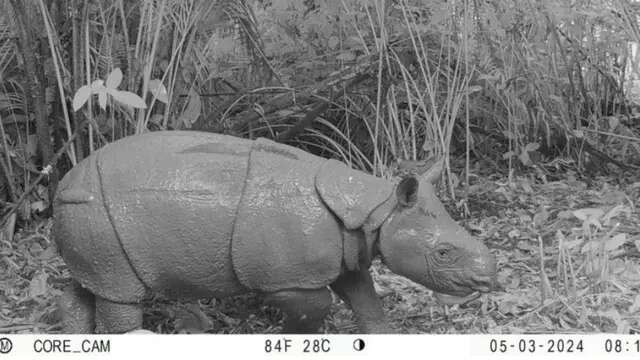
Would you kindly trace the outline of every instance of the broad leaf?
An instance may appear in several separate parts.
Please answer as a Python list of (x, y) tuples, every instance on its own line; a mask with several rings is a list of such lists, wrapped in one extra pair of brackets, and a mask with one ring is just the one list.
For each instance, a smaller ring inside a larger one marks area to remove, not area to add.
[(620, 233), (607, 240), (605, 243), (605, 250), (610, 251), (614, 250), (618, 248), (627, 242), (626, 234), (624, 233)]
[(584, 221), (588, 218), (592, 218), (599, 219), (604, 215), (604, 211), (602, 209), (598, 208), (584, 208), (577, 210), (573, 211), (573, 215), (577, 218), (583, 221)]
[(78, 111), (88, 100), (92, 93), (92, 88), (88, 85), (84, 85), (77, 90), (74, 96), (72, 103), (73, 109), (74, 111)]
[(195, 121), (197, 120), (201, 113), (202, 103), (199, 94), (195, 90), (191, 89), (189, 92), (189, 98), (188, 103), (185, 110), (182, 115), (181, 118), (186, 128), (190, 128)]
[(98, 98), (100, 107), (104, 110), (106, 110), (107, 97), (107, 93), (103, 91), (102, 91), (98, 93)]
[(144, 109), (147, 107), (143, 99), (137, 95), (131, 92), (125, 91), (118, 91), (116, 90), (108, 92), (114, 97), (112, 98), (122, 104), (132, 107), (137, 108)]
[(151, 93), (157, 100), (162, 102), (166, 104), (169, 102), (167, 89), (161, 81), (157, 79), (156, 79), (149, 81), (149, 90)]
[(119, 68), (115, 68), (109, 75), (107, 79), (106, 80), (106, 87), (110, 89), (116, 89), (120, 84), (122, 80), (123, 76), (122, 72)]
[(32, 299), (38, 296), (43, 296), (47, 294), (48, 287), (47, 282), (48, 276), (45, 272), (39, 271), (33, 277), (30, 282), (29, 287), (29, 295)]
[(91, 83), (91, 88), (94, 92), (100, 90), (104, 89), (104, 81), (101, 79), (97, 79)]

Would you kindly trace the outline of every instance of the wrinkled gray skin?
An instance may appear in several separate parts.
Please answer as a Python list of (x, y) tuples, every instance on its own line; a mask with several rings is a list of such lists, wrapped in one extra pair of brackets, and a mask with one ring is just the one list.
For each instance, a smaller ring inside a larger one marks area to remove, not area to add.
[[(272, 216), (266, 220), (286, 224), (281, 227), (275, 225), (264, 235), (264, 222), (256, 222), (257, 231), (241, 238), (234, 233), (253, 225), (235, 217), (242, 212), (243, 193), (252, 191), (245, 183), (249, 166), (263, 166), (247, 160), (253, 145), (252, 141), (221, 135), (177, 131), (153, 133), (127, 138), (107, 146), (80, 163), (61, 180), (54, 207), (54, 238), (75, 279), (58, 303), (62, 306), (64, 331), (68, 333), (123, 333), (142, 327), (141, 300), (157, 291), (178, 298), (226, 297), (254, 291), (263, 294), (267, 303), (280, 307), (286, 315), (284, 332), (301, 333), (317, 331), (332, 303), (329, 288), (350, 304), (362, 333), (391, 332), (368, 270), (373, 258), (379, 256), (392, 271), (440, 293), (470, 298), (495, 288), (496, 261), (486, 247), (453, 221), (437, 198), (431, 183), (440, 176), (440, 168), (429, 169), (420, 179), (406, 178), (396, 185), (353, 170), (345, 175), (349, 186), (353, 178), (362, 178), (362, 184), (381, 184), (379, 188), (366, 189), (360, 194), (328, 194), (323, 198), (296, 176), (314, 179), (298, 168), (318, 168), (325, 160), (284, 145), (266, 145), (267, 156), (277, 160), (282, 152), (291, 169), (273, 168), (274, 172), (282, 171), (286, 183), (282, 183), (259, 174), (255, 176), (271, 194), (281, 194), (293, 182), (307, 195), (299, 202), (318, 209), (308, 209), (292, 200), (282, 199), (287, 216), (302, 216), (293, 224), (319, 220), (319, 236), (313, 235), (298, 249), (297, 238), (272, 238), (273, 234), (290, 237), (285, 230), (293, 225), (273, 215), (273, 201), (246, 205), (249, 216)], [(346, 229), (330, 201), (372, 199), (384, 192), (389, 189), (389, 197), (375, 207), (355, 229)], [(299, 236), (309, 235), (311, 225)], [(254, 196), (263, 196), (259, 187)]]

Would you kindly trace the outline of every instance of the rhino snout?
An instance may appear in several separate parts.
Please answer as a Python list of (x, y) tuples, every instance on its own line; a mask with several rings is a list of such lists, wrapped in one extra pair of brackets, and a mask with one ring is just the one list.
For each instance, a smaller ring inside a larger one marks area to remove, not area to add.
[(496, 259), (494, 255), (490, 253), (489, 249), (485, 245), (480, 245), (479, 254), (474, 259), (471, 266), (471, 272), (469, 275), (469, 288), (482, 292), (490, 292), (499, 288), (497, 281), (497, 274), (496, 267), (497, 269)]
[(496, 282), (493, 276), (482, 275), (472, 274), (471, 279), (472, 283), (470, 287), (474, 290), (481, 292), (486, 293), (493, 291), (497, 286)]

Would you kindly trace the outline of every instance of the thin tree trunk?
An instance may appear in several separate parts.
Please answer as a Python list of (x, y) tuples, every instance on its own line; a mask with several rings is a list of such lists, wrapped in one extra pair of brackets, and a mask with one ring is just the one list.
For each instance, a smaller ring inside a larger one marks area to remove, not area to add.
[[(36, 133), (38, 141), (38, 150), (42, 160), (43, 167), (48, 165), (53, 155), (53, 151), (47, 114), (46, 106), (44, 66), (38, 46), (39, 42), (34, 35), (34, 31), (31, 25), (35, 19), (29, 18), (24, 0), (9, 0), (18, 29), (20, 53), (25, 67), (25, 79), (27, 83), (25, 90), (29, 103), (29, 108), (32, 109), (35, 115)], [(55, 166), (49, 177), (49, 199), (52, 200), (57, 184), (57, 172)]]
[[(83, 67), (84, 63), (83, 58), (83, 46), (84, 42), (82, 38), (83, 34), (84, 24), (80, 19), (85, 19), (82, 15), (84, 11), (83, 5), (84, 1), (80, 0), (71, 0), (73, 5), (72, 14), (72, 55), (73, 81), (74, 91), (76, 91), (87, 82), (84, 77)], [(79, 111), (73, 113), (74, 127), (74, 131), (80, 135), (76, 139), (76, 154), (78, 162), (84, 158), (84, 150), (83, 137), (81, 133), (81, 128), (84, 121), (84, 117), (83, 112)]]

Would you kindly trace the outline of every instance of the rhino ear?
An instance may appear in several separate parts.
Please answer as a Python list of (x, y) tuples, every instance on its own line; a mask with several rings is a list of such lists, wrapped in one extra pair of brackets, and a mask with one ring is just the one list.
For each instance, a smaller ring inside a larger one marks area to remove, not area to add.
[(437, 160), (434, 164), (425, 171), (423, 173), (420, 177), (421, 182), (432, 183), (439, 181), (442, 175), (444, 164), (444, 158), (440, 158), (442, 159)]
[(419, 181), (415, 177), (411, 176), (403, 179), (396, 187), (396, 196), (399, 204), (404, 207), (412, 207), (417, 203), (418, 197)]

